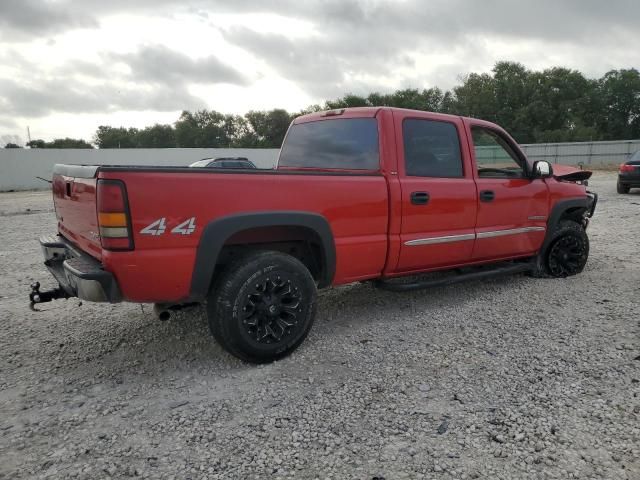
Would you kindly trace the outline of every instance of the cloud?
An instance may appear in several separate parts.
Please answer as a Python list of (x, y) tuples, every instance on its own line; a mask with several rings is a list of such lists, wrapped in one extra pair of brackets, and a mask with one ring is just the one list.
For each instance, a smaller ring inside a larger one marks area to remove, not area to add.
[(123, 110), (132, 111), (171, 111), (202, 108), (207, 105), (204, 101), (192, 95), (185, 89), (176, 89), (165, 86), (125, 85), (121, 86), (110, 83), (87, 85), (67, 79), (42, 79), (26, 85), (21, 80), (0, 79), (1, 102), (3, 106), (3, 114), (31, 118), (45, 116), (54, 112), (80, 113), (106, 112)]
[(98, 22), (90, 15), (69, 8), (63, 3), (40, 0), (1, 0), (0, 5), (0, 38), (7, 39), (18, 39), (22, 40), (36, 38), (49, 34), (77, 28), (94, 28), (98, 26)]
[[(488, 45), (496, 42), (505, 45), (504, 51), (535, 45), (538, 59), (552, 59), (579, 48), (604, 51), (608, 48), (619, 50), (624, 43), (620, 40), (629, 35), (637, 36), (637, 20), (640, 16), (640, 1), (620, 0), (613, 5), (591, 0), (569, 0), (562, 2), (547, 0), (515, 4), (509, 0), (488, 0), (481, 2), (462, 0), (415, 0), (395, 1), (333, 0), (322, 2), (308, 2), (280, 0), (273, 2), (244, 1), (234, 7), (250, 13), (282, 12), (286, 15), (310, 22), (312, 26), (309, 36), (300, 38), (281, 34), (260, 32), (244, 27), (231, 27), (224, 29), (224, 40), (251, 53), (285, 78), (292, 80), (316, 97), (334, 96), (357, 91), (363, 76), (369, 83), (369, 90), (376, 89), (376, 77), (379, 85), (393, 77), (395, 84), (406, 84), (407, 79), (424, 78), (416, 87), (440, 85), (447, 88), (454, 84), (458, 76), (477, 69), (478, 63), (484, 67), (507, 57), (497, 57)], [(438, 65), (423, 63), (411, 73), (407, 72), (420, 57), (441, 59)], [(573, 65), (590, 72), (589, 66)], [(596, 38), (593, 32), (608, 32)]]
[[(192, 84), (218, 84), (223, 83), (246, 85), (247, 79), (234, 69), (224, 64), (215, 57), (211, 56), (199, 59), (194, 59), (166, 47), (157, 45), (143, 47), (133, 53), (122, 54), (106, 53), (101, 56), (103, 61), (99, 63), (78, 59), (70, 61), (61, 66), (46, 71), (13, 50), (0, 56), (0, 60), (9, 62), (20, 71), (29, 74), (22, 77), (0, 77), (0, 109), (4, 115), (10, 114), (22, 117), (42, 117), (56, 112), (77, 113), (90, 113), (120, 111), (170, 111), (207, 108), (207, 102), (191, 94), (188, 87)], [(122, 73), (115, 66), (119, 62), (129, 66), (130, 73)]]
[[(143, 12), (147, 15), (160, 15), (180, 11), (212, 17), (219, 13), (245, 13), (272, 14), (304, 20), (334, 32), (348, 26), (367, 30), (372, 38), (393, 32), (452, 40), (468, 34), (494, 35), (525, 39), (562, 39), (574, 41), (585, 38), (591, 39), (599, 32), (617, 33), (613, 26), (631, 32), (637, 32), (637, 20), (640, 16), (640, 3), (635, 0), (615, 0), (609, 3), (598, 0), (541, 0), (515, 3), (511, 0), (487, 0), (480, 2), (473, 0), (376, 0), (325, 0), (321, 2), (298, 0), (194, 0), (187, 2), (180, 0), (109, 0), (74, 0), (59, 4), (67, 6), (67, 10), (99, 15)], [(406, 38), (405, 46), (411, 48), (412, 37)], [(31, 0), (27, 3), (47, 4)], [(17, 0), (9, 0), (14, 3), (21, 3)]]
[[(226, 41), (250, 52), (258, 59), (274, 69), (281, 77), (294, 81), (315, 96), (335, 95), (346, 90), (355, 91), (353, 87), (359, 83), (357, 76), (363, 74), (385, 76), (392, 69), (399, 66), (410, 66), (412, 61), (408, 56), (390, 47), (385, 39), (366, 39), (361, 32), (337, 33), (333, 35), (315, 35), (310, 37), (292, 39), (280, 34), (260, 33), (244, 27), (234, 27), (223, 32), (223, 36)], [(375, 87), (376, 82), (372, 81), (370, 87)]]
[(450, 42), (467, 35), (484, 35), (522, 39), (562, 40), (574, 43), (584, 40), (592, 41), (598, 34), (616, 35), (621, 32), (635, 34), (640, 13), (640, 3), (635, 0), (615, 0), (609, 3), (598, 0), (541, 0), (515, 3), (511, 0), (428, 0), (325, 0), (321, 2), (297, 0), (201, 0), (89, 0), (1, 0), (0, 5), (0, 24), (3, 28), (28, 34), (39, 34), (75, 28), (98, 27), (98, 19), (106, 15), (126, 14), (130, 15), (161, 16), (188, 13), (204, 17), (213, 17), (220, 13), (242, 13), (270, 14), (307, 21), (329, 33), (336, 33), (347, 27), (366, 30), (372, 39), (392, 34), (394, 38), (404, 35), (405, 47), (411, 49), (415, 38), (436, 38)]
[(10, 143), (15, 144), (20, 146), (24, 146), (24, 144), (22, 140), (22, 137), (18, 135), (9, 134), (7, 135), (0, 135), (0, 148), (4, 148), (4, 146)]
[(161, 83), (173, 86), (186, 83), (184, 82), (211, 84), (225, 83), (239, 85), (246, 85), (249, 81), (235, 69), (223, 63), (213, 56), (195, 59), (162, 45), (148, 45), (142, 47), (134, 53), (118, 54), (113, 53), (105, 55), (107, 60), (125, 63), (131, 71), (131, 78), (137, 81), (145, 81), (151, 83)]
[[(237, 102), (287, 105), (294, 89), (296, 101), (319, 102), (349, 93), (385, 92), (398, 88), (439, 86), (446, 89), (457, 83), (458, 77), (472, 71), (487, 71), (498, 60), (519, 60), (535, 69), (559, 65), (579, 69), (591, 76), (601, 76), (607, 69), (631, 67), (640, 63), (638, 23), (640, 4), (637, 0), (579, 0), (520, 2), (505, 0), (269, 0), (0, 0), (0, 127), (14, 116), (41, 118), (52, 113), (78, 113), (128, 111), (169, 111), (212, 107), (201, 96), (227, 95), (224, 109)], [(68, 45), (80, 38), (87, 43), (76, 50)], [(65, 33), (79, 29), (88, 30), (65, 37)], [(232, 63), (220, 60), (239, 53)], [(190, 46), (202, 56), (192, 58)]]
[(0, 117), (0, 128), (8, 130), (13, 130), (17, 128), (18, 127), (18, 123), (13, 120), (12, 118), (4, 117)]

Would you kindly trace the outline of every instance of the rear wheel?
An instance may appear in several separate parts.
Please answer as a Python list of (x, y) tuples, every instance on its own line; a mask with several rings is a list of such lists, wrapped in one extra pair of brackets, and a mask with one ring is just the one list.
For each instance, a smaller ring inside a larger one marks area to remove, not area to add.
[(623, 184), (618, 180), (617, 185), (617, 193), (621, 194), (625, 194), (629, 193), (630, 189), (631, 188), (627, 185)]
[(546, 250), (538, 255), (533, 273), (536, 277), (552, 277), (561, 278), (578, 274), (583, 271), (588, 259), (589, 249), (589, 241), (586, 232), (582, 226), (574, 221), (567, 220), (563, 220), (558, 223), (555, 229), (551, 234), (551, 238)]
[(228, 352), (245, 361), (255, 363), (267, 363), (286, 356), (296, 349), (304, 340), (310, 331), (315, 317), (317, 292), (315, 283), (308, 269), (297, 258), (277, 252), (265, 251), (253, 253), (234, 262), (220, 275), (207, 301), (207, 313), (210, 329), (214, 337)]

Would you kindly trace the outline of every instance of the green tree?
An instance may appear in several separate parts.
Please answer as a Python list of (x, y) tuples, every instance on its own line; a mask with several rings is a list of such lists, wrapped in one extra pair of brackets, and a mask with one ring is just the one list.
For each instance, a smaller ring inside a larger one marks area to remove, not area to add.
[(63, 138), (59, 139), (55, 139), (51, 142), (48, 143), (46, 148), (61, 149), (92, 149), (93, 147), (91, 144), (82, 139)]
[(155, 124), (155, 125), (139, 130), (135, 135), (135, 143), (137, 148), (173, 148), (177, 146), (175, 130), (171, 125), (167, 125)]
[(246, 114), (245, 117), (256, 136), (257, 140), (257, 146), (265, 148), (280, 148), (285, 135), (293, 117), (286, 110), (280, 109), (275, 109), (270, 111), (251, 111)]
[(139, 130), (135, 128), (114, 127), (106, 126), (99, 126), (94, 138), (94, 142), (100, 149), (115, 148), (137, 148), (137, 138)]
[(385, 105), (401, 108), (413, 109), (425, 111), (432, 111), (437, 112), (441, 111), (442, 106), (441, 104), (443, 96), (442, 91), (437, 88), (432, 88), (423, 90), (413, 89), (405, 89), (399, 90), (388, 96), (386, 100)]
[(175, 130), (177, 146), (182, 147), (213, 148), (229, 147), (232, 141), (227, 134), (224, 115), (215, 111), (200, 110), (196, 112), (183, 111), (179, 119), (175, 124)]
[(9, 142), (11, 143), (7, 143), (4, 147), (6, 149), (16, 149), (23, 148), (19, 145), (14, 143)]
[(68, 137), (66, 138), (59, 138), (49, 142), (45, 142), (44, 140), (38, 139), (33, 140), (27, 143), (27, 146), (34, 149), (38, 148), (41, 149), (92, 149), (93, 147), (91, 144), (82, 139), (73, 139)]
[(519, 141), (525, 143), (533, 141), (534, 137), (528, 117), (522, 114), (523, 110), (529, 103), (531, 96), (529, 77), (530, 73), (522, 64), (514, 62), (497, 62), (493, 69), (493, 85), (495, 108), (495, 121), (502, 125), (510, 125), (511, 134)]
[[(367, 95), (346, 94), (342, 97), (311, 106), (293, 115), (282, 109), (266, 111), (250, 111), (243, 116), (204, 110), (193, 112), (183, 111), (173, 127), (169, 125), (156, 125), (142, 129), (100, 126), (93, 141), (100, 148), (172, 147), (261, 147), (276, 148), (280, 146), (292, 119), (300, 115), (330, 109), (370, 106), (387, 106), (446, 113), (479, 118), (501, 124), (521, 143), (640, 138), (640, 75), (636, 69), (610, 71), (599, 79), (588, 79), (580, 71), (559, 67), (551, 68), (541, 71), (533, 71), (516, 62), (497, 62), (490, 73), (471, 73), (461, 78), (460, 83), (447, 92), (437, 88), (407, 88), (388, 93), (372, 92)], [(29, 144), (34, 148), (48, 148), (46, 142), (35, 140)]]
[(256, 135), (248, 121), (245, 117), (238, 115), (225, 115), (224, 126), (225, 133), (230, 142), (230, 147), (241, 148), (247, 148), (256, 147), (258, 144), (258, 140)]
[(332, 109), (373, 106), (386, 106), (419, 110), (426, 111), (442, 111), (444, 95), (442, 91), (438, 88), (422, 89), (402, 89), (389, 94), (382, 94), (378, 92), (374, 92), (365, 97), (352, 94), (348, 94), (341, 98), (325, 102), (325, 109)]
[(498, 107), (495, 97), (495, 88), (493, 77), (488, 74), (480, 74), (472, 73), (463, 78), (463, 84), (453, 88), (453, 93), (454, 97), (451, 107), (451, 113), (467, 116), (479, 118), (491, 121), (496, 121)]
[(343, 97), (335, 100), (326, 101), (325, 105), (325, 109), (328, 110), (344, 108), (362, 107), (367, 106), (371, 106), (366, 97), (364, 97), (352, 94), (348, 94)]
[(26, 146), (30, 148), (46, 148), (46, 144), (44, 140), (39, 139), (35, 139), (26, 143)]
[(598, 95), (602, 107), (601, 114), (597, 120), (598, 129), (602, 132), (605, 139), (630, 139), (640, 137), (640, 75), (637, 69), (610, 70), (598, 81)]
[(590, 107), (589, 102), (593, 85), (580, 72), (563, 68), (552, 68), (539, 72), (532, 72), (529, 78), (529, 102), (520, 108), (517, 115), (517, 124), (531, 137), (526, 140), (533, 142), (548, 142), (568, 140), (593, 140), (595, 132), (587, 113)]

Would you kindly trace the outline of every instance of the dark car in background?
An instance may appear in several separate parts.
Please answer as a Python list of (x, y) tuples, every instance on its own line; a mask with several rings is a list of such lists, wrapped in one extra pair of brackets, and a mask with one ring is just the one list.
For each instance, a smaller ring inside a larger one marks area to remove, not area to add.
[(245, 157), (221, 157), (219, 158), (207, 158), (193, 163), (189, 165), (190, 167), (211, 168), (238, 169), (255, 169), (258, 167)]
[(630, 157), (628, 161), (620, 165), (618, 174), (617, 191), (620, 194), (627, 194), (631, 188), (640, 188), (640, 151), (637, 151)]

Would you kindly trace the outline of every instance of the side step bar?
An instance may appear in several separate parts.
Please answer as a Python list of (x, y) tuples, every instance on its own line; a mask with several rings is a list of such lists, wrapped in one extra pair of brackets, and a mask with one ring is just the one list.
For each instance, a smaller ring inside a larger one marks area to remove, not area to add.
[(528, 272), (532, 270), (534, 265), (532, 261), (520, 263), (504, 264), (494, 267), (480, 267), (481, 269), (465, 273), (461, 273), (443, 278), (420, 281), (409, 283), (403, 283), (387, 280), (378, 280), (373, 283), (378, 288), (395, 292), (403, 292), (435, 287), (444, 286), (460, 283), (466, 281), (476, 280), (505, 275)]

